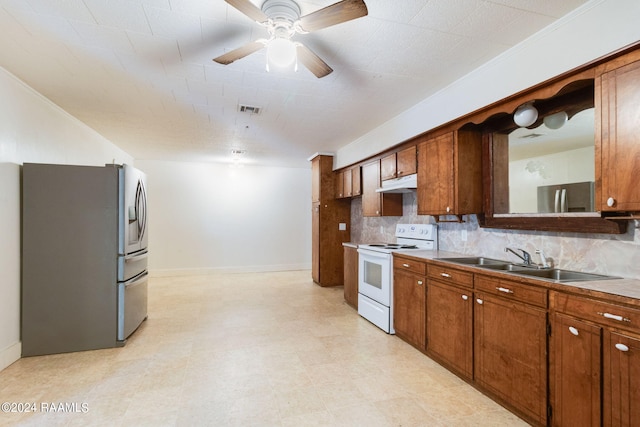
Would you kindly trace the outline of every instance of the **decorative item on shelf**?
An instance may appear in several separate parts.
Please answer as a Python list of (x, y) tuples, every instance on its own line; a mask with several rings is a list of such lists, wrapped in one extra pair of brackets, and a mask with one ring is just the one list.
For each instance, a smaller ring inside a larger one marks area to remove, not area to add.
[(521, 127), (526, 127), (530, 126), (535, 123), (538, 118), (538, 113), (537, 109), (533, 106), (533, 102), (528, 102), (518, 107), (515, 112), (513, 117), (516, 124)]
[(566, 123), (568, 119), (568, 115), (565, 111), (561, 111), (544, 117), (543, 121), (546, 127), (550, 129), (555, 130), (561, 128)]

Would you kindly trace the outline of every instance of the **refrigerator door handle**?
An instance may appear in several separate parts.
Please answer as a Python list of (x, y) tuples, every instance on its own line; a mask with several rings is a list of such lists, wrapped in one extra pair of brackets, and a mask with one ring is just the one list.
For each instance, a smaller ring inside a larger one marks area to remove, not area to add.
[(139, 260), (146, 259), (148, 256), (148, 251), (143, 251), (145, 252), (131, 254), (127, 255), (124, 257), (125, 261), (125, 263), (134, 262), (141, 261)]
[(566, 212), (568, 211), (567, 206), (567, 193), (565, 188), (564, 187), (561, 191), (561, 208), (560, 212)]
[(554, 210), (555, 213), (559, 212), (560, 202), (560, 190), (558, 189), (556, 190), (555, 191)]

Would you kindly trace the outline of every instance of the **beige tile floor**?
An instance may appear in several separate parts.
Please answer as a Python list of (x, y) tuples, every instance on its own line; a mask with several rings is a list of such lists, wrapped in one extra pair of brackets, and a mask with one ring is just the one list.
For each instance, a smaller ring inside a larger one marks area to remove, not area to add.
[[(22, 359), (0, 372), (0, 402), (34, 402), (40, 412), (24, 414), (0, 412), (0, 425), (37, 426), (437, 426), (525, 426), (525, 423), (398, 338), (384, 333), (363, 319), (343, 301), (343, 288), (322, 288), (313, 284), (307, 271), (256, 274), (222, 274), (193, 277), (153, 278), (150, 282), (148, 319), (122, 348), (27, 358)], [(41, 412), (41, 403), (77, 404), (79, 412)]]

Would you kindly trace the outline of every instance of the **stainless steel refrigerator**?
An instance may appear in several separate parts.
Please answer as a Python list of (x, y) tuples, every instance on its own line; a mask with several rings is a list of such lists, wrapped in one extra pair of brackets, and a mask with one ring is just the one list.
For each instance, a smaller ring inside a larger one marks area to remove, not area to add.
[(107, 165), (103, 167), (24, 163), (22, 170), (22, 267), (21, 328), (22, 356), (29, 356), (80, 351), (121, 346), (147, 317), (147, 262), (148, 250), (146, 178), (142, 172), (128, 165)]
[(542, 186), (537, 187), (537, 197), (538, 213), (544, 213), (581, 212), (592, 212), (595, 210), (594, 201), (594, 182), (580, 182), (578, 183), (570, 183), (558, 185)]

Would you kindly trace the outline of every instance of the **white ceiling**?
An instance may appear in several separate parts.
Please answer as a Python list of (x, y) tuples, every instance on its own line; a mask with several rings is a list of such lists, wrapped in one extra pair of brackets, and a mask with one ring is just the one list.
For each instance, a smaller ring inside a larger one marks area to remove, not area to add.
[[(395, 116), (583, 4), (586, 0), (367, 0), (368, 16), (295, 38), (313, 50), (335, 70), (321, 80), (302, 67), (297, 71), (266, 72), (264, 50), (224, 67), (211, 59), (267, 34), (265, 30), (222, 0), (0, 0), (0, 65), (137, 159), (193, 161), (229, 161), (231, 149), (245, 150), (247, 163), (307, 167), (306, 157), (318, 151), (335, 151)], [(303, 15), (332, 4), (337, 0), (298, 0)], [(238, 112), (239, 102), (264, 108), (258, 116)], [(263, 0), (251, 0), (259, 7)]]

